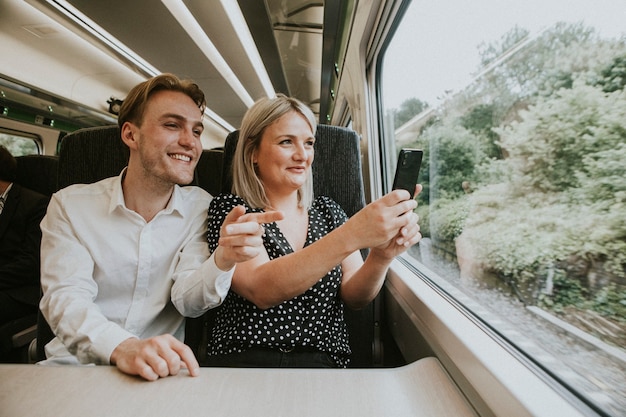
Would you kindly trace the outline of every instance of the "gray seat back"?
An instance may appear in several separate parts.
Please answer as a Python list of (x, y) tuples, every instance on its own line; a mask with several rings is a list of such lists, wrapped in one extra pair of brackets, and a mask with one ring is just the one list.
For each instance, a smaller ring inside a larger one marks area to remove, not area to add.
[(62, 140), (59, 153), (58, 184), (59, 189), (78, 183), (93, 183), (105, 178), (118, 175), (128, 163), (129, 151), (127, 146), (122, 142), (117, 124), (100, 127), (80, 129), (65, 136)]

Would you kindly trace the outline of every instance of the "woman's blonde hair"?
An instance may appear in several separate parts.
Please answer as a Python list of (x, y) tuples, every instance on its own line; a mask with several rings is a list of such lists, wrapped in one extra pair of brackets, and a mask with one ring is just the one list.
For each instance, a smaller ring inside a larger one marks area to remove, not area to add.
[[(282, 116), (292, 111), (299, 113), (307, 120), (311, 128), (313, 135), (315, 135), (317, 124), (315, 117), (311, 109), (297, 99), (278, 94), (275, 98), (263, 98), (257, 101), (244, 115), (235, 152), (233, 157), (232, 172), (233, 183), (232, 192), (241, 197), (253, 208), (265, 208), (270, 206), (263, 184), (258, 175), (253, 160), (255, 151), (259, 148), (262, 136), (266, 128)], [(313, 201), (313, 186), (312, 173), (309, 168), (308, 178), (298, 191), (299, 205), (308, 209)]]

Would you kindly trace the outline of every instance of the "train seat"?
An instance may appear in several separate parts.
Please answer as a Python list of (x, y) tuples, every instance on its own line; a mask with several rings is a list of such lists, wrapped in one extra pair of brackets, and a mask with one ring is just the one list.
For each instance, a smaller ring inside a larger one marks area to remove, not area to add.
[[(361, 172), (360, 138), (353, 130), (341, 127), (321, 124), (317, 126), (315, 148), (315, 157), (312, 168), (315, 195), (324, 195), (330, 197), (340, 205), (349, 217), (364, 207), (365, 203), (363, 179)], [(232, 161), (238, 138), (238, 131), (233, 131), (227, 137), (224, 148), (222, 192), (230, 192), (232, 187), (232, 176), (231, 171)]]
[(57, 189), (58, 156), (46, 155), (23, 155), (15, 158), (17, 162), (17, 175), (16, 182), (24, 187), (28, 188), (39, 193), (50, 197)]
[[(344, 210), (349, 217), (365, 206), (364, 188), (362, 176), (359, 136), (351, 129), (327, 125), (319, 125), (316, 132), (315, 159), (312, 167), (315, 195), (324, 195), (333, 198)], [(350, 343), (352, 350), (351, 367), (372, 367), (374, 363), (374, 353), (376, 349), (375, 334), (375, 301), (362, 310), (356, 311), (345, 309), (346, 320), (350, 336)], [(188, 322), (189, 326), (187, 332), (189, 340), (200, 340), (200, 344), (192, 347), (198, 356), (200, 363), (204, 357), (208, 331), (215, 318), (217, 309), (213, 309), (200, 318)], [(238, 138), (238, 130), (228, 134), (225, 142), (222, 178), (222, 192), (230, 192), (232, 186), (231, 165)], [(193, 333), (203, 331), (200, 335)], [(199, 319), (203, 325), (198, 324)]]
[(59, 154), (58, 183), (58, 190), (70, 185), (80, 183), (92, 183), (108, 177), (119, 175), (128, 162), (129, 151), (126, 145), (122, 142), (117, 125), (80, 129), (65, 136), (61, 142)]
[[(16, 183), (46, 196), (50, 197), (56, 188), (58, 161), (57, 156), (41, 155), (24, 155), (15, 157), (17, 164)], [(27, 352), (21, 352), (27, 350), (28, 345), (35, 339), (37, 327), (37, 314), (32, 314), (9, 322), (0, 327), (0, 356), (11, 361), (27, 361)]]
[(223, 150), (219, 149), (204, 149), (196, 167), (195, 180), (194, 184), (202, 188), (214, 196), (220, 193), (222, 180), (222, 172)]
[(28, 362), (28, 354), (27, 350), (28, 346), (36, 336), (37, 326), (37, 314), (31, 314), (11, 321), (0, 326), (0, 362)]

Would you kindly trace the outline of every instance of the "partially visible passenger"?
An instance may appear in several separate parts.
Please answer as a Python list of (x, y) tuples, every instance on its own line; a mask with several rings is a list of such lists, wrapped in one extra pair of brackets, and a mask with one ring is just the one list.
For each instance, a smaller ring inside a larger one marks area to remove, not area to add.
[(40, 250), (41, 236), (40, 223), (45, 213), (49, 198), (46, 196), (21, 186), (15, 182), (17, 173), (17, 164), (16, 160), (6, 147), (0, 145), (0, 326), (13, 320), (37, 313), (37, 307), (40, 296)]
[(128, 166), (117, 176), (91, 184), (72, 185), (54, 194), (42, 224), (42, 281), (43, 295), (40, 307), (56, 337), (46, 347), (47, 363), (84, 364), (110, 364), (129, 374), (136, 374), (148, 380), (175, 374), (186, 367), (191, 375), (198, 375), (198, 364), (190, 348), (184, 344), (184, 316), (195, 317), (220, 304), (228, 292), (235, 264), (253, 258), (263, 250), (259, 223), (281, 218), (274, 213), (246, 214), (242, 207), (235, 207), (227, 214), (222, 231), (224, 242), (209, 253), (206, 244), (206, 212), (212, 197), (200, 188), (178, 186), (192, 182), (196, 165), (201, 153), (202, 120), (206, 97), (196, 84), (169, 74), (162, 74), (139, 84), (130, 91), (121, 108), (118, 121), (122, 140), (130, 149)]
[[(264, 251), (258, 256), (238, 265), (233, 275), (231, 289), (216, 317), (216, 323), (209, 337), (207, 364), (211, 366), (255, 367), (344, 367), (348, 365), (350, 350), (344, 316), (344, 304), (351, 308), (362, 308), (375, 298), (383, 284), (388, 267), (394, 258), (420, 240), (418, 217), (413, 211), (417, 204), (408, 191), (396, 190), (368, 205), (349, 219), (337, 203), (325, 196), (313, 197), (311, 164), (314, 158), (316, 120), (311, 110), (295, 99), (280, 95), (276, 98), (262, 99), (255, 103), (244, 116), (233, 161), (233, 193), (218, 196), (210, 203), (208, 245), (212, 251), (223, 243), (222, 226), (231, 208), (244, 204), (249, 212), (256, 213), (278, 210), (284, 213), (284, 219), (264, 225)], [(359, 250), (364, 248), (371, 249), (364, 263)], [(416, 194), (422, 188), (416, 185)]]

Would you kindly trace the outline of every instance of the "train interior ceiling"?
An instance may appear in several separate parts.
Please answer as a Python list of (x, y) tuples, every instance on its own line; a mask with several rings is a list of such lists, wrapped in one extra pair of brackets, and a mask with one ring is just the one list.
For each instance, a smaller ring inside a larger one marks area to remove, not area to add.
[[(67, 131), (83, 127), (112, 124), (117, 121), (111, 114), (117, 101), (123, 99), (132, 86), (156, 73), (169, 72), (196, 81), (206, 94), (207, 106), (203, 144), (205, 148), (220, 146), (228, 132), (238, 128), (245, 110), (259, 98), (276, 93), (284, 93), (298, 98), (310, 106), (323, 122), (330, 121), (333, 104), (333, 86), (339, 74), (342, 36), (338, 31), (340, 19), (349, 19), (346, 2), (294, 1), (271, 0), (263, 1), (240, 1), (237, 8), (235, 2), (194, 0), (132, 1), (52, 0), (0, 0), (0, 49), (2, 56), (0, 79), (2, 114), (7, 117)], [(45, 153), (54, 153), (54, 149), (46, 149)]]

